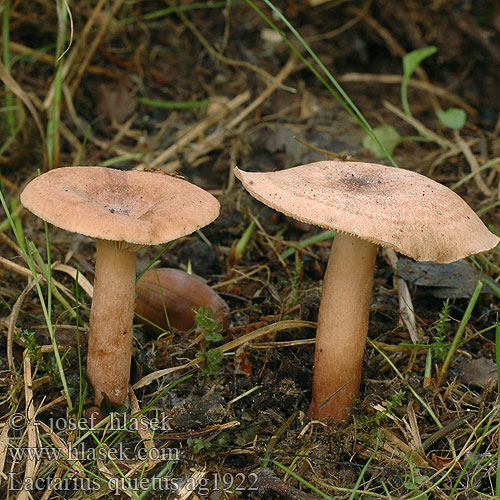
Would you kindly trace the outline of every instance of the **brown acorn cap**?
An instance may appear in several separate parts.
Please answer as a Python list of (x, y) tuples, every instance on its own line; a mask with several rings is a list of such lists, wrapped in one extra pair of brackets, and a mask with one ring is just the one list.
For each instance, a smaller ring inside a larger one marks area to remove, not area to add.
[(195, 324), (193, 308), (197, 308), (201, 306), (210, 307), (215, 321), (222, 322), (227, 314), (229, 309), (225, 301), (209, 286), (200, 278), (178, 269), (168, 268), (155, 268), (146, 271), (137, 282), (136, 287), (135, 312), (141, 319), (145, 319), (144, 326), (146, 331), (158, 335), (162, 330), (168, 330), (172, 327), (182, 331), (187, 331), (194, 328)]
[(447, 263), (488, 250), (498, 244), (499, 238), (492, 234), (465, 201), (447, 187), (417, 173), (399, 168), (360, 162), (321, 161), (280, 171), (265, 173), (249, 173), (235, 168), (235, 174), (253, 197), (284, 214), (301, 221), (350, 234), (382, 246), (388, 246), (414, 259)]
[(49, 171), (30, 182), (21, 194), (21, 202), (29, 210), (42, 219), (60, 228), (94, 238), (140, 246), (164, 243), (189, 234), (213, 221), (219, 214), (219, 203), (213, 196), (202, 189), (182, 179), (158, 173), (119, 170), (100, 167), (65, 167)]

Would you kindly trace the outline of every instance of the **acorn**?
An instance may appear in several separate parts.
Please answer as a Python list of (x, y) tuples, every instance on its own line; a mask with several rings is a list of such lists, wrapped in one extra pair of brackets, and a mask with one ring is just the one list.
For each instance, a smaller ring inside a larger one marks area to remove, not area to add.
[(147, 271), (138, 281), (136, 285), (136, 300), (135, 312), (144, 323), (145, 330), (156, 335), (162, 331), (174, 328), (181, 331), (188, 331), (195, 327), (193, 307), (197, 309), (201, 306), (210, 307), (212, 311), (212, 316), (216, 321), (223, 322), (229, 309), (225, 301), (204, 282), (199, 278), (178, 269), (168, 268), (155, 268)]

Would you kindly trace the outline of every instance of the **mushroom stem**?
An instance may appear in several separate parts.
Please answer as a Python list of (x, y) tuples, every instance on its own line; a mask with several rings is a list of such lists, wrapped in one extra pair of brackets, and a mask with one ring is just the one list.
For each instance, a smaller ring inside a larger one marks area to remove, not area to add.
[(318, 319), (314, 365), (312, 402), (309, 411), (309, 417), (331, 419), (336, 422), (340, 422), (348, 418), (360, 386), (363, 356), (366, 340), (372, 291), (377, 245), (346, 234), (337, 233), (333, 243), (323, 284), (323, 290)]
[(113, 246), (113, 242), (97, 240), (97, 251), (95, 271), (94, 293), (90, 316), (90, 329), (88, 346), (87, 375), (94, 389), (95, 396), (94, 400), (97, 405), (102, 401), (104, 393), (112, 403), (123, 404), (126, 399), (129, 379), (132, 350), (132, 337), (135, 291), (136, 253), (125, 249), (118, 249)]

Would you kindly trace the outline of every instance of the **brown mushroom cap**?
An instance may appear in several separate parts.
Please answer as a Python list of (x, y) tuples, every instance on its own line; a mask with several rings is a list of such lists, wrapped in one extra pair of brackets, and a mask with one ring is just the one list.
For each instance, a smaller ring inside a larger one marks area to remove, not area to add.
[(219, 203), (213, 196), (202, 189), (182, 179), (158, 173), (119, 170), (100, 167), (66, 167), (49, 171), (30, 182), (21, 194), (21, 202), (29, 210), (44, 220), (60, 228), (94, 238), (138, 245), (154, 245), (167, 242), (191, 233), (213, 221), (219, 214)]
[(467, 256), (488, 250), (498, 244), (499, 239), (489, 231), (472, 209), (455, 193), (445, 186), (417, 173), (403, 169), (361, 162), (321, 161), (280, 171), (265, 173), (248, 173), (235, 168), (235, 174), (254, 197), (269, 206), (300, 221), (351, 234), (376, 244), (390, 247), (416, 260), (426, 260), (444, 263), (455, 261)]

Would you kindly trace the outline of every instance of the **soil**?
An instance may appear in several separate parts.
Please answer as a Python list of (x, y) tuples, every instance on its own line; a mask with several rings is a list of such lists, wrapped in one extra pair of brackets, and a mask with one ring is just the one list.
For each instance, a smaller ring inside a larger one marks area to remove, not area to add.
[[(60, 152), (55, 165), (100, 165), (111, 161), (113, 168), (161, 170), (181, 176), (215, 194), (221, 203), (221, 217), (198, 233), (172, 243), (156, 265), (192, 271), (212, 286), (230, 306), (220, 340), (208, 347), (222, 346), (264, 326), (283, 321), (316, 321), (331, 240), (309, 245), (285, 260), (276, 258), (285, 250), (322, 230), (283, 216), (249, 196), (232, 174), (232, 166), (262, 173), (322, 159), (351, 159), (387, 163), (362, 146), (366, 133), (310, 71), (270, 29), (247, 2), (196, 5), (180, 2), (191, 9), (167, 15), (160, 11), (174, 4), (149, 1), (124, 3), (106, 27), (109, 6), (99, 13), (86, 46), (100, 33), (104, 34), (88, 66), (78, 42), (94, 5), (86, 1), (71, 5), (75, 37), (65, 59), (76, 53), (61, 110)], [(460, 346), (440, 388), (434, 382), (442, 361), (439, 349), (447, 349), (470, 302), (470, 272), (480, 270), (484, 278), (498, 283), (500, 254), (498, 249), (464, 263), (469, 269), (450, 283), (444, 279), (450, 272), (440, 267), (431, 286), (416, 283), (415, 269), (406, 266), (415, 313), (419, 344), (415, 346), (401, 321), (394, 271), (385, 255), (379, 251), (361, 389), (350, 423), (330, 425), (306, 418), (311, 394), (315, 329), (293, 326), (230, 348), (214, 372), (208, 375), (196, 365), (161, 376), (134, 391), (141, 409), (153, 403), (169, 425), (155, 436), (156, 446), (180, 450), (180, 459), (168, 473), (186, 486), (184, 498), (317, 499), (325, 494), (334, 499), (416, 498), (417, 493), (430, 489), (423, 498), (494, 498), (499, 421), (496, 381), (489, 376), (495, 368), (495, 326), (500, 308), (498, 293), (485, 286), (475, 305)], [(403, 54), (434, 44), (438, 52), (424, 61), (413, 78), (427, 88), (410, 86), (408, 98), (415, 120), (451, 144), (405, 140), (394, 149), (396, 163), (452, 187), (472, 170), (457, 136), (461, 137), (480, 166), (499, 155), (500, 5), (493, 1), (330, 1), (312, 7), (304, 1), (289, 0), (276, 4), (346, 91), (371, 125), (391, 124), (402, 136), (418, 136), (418, 131), (384, 104), (388, 101), (401, 110), (400, 81)], [(16, 373), (8, 367), (8, 322), (28, 280), (12, 266), (26, 264), (17, 253), (11, 229), (0, 233), (0, 253), (9, 263), (0, 265), (0, 297), (2, 422), (8, 422), (10, 414), (26, 411), (22, 364), (23, 352), (32, 337), (33, 407), (44, 407), (37, 418), (46, 424), (69, 417), (53, 355), (37, 349), (50, 343), (36, 291), (27, 292), (17, 312), (13, 350)], [(131, 384), (157, 371), (182, 366), (205, 348), (200, 330), (150, 337), (136, 320)], [(17, 199), (25, 183), (49, 165), (31, 109), (25, 108), (25, 124), (0, 159), (2, 187), (8, 201)], [(10, 42), (52, 53), (57, 34), (57, 14), (52, 2), (11, 2)], [(42, 105), (54, 77), (54, 65), (23, 54), (13, 45), (12, 73), (24, 102), (31, 101), (45, 128), (49, 115)], [(481, 173), (484, 186), (470, 178), (455, 189), (493, 230), (500, 230), (498, 165)], [(95, 247), (89, 240), (49, 226), (51, 262), (64, 262), (79, 270), (92, 284)], [(73, 346), (64, 359), (66, 377), (77, 406), (80, 380), (74, 321), (54, 298), (52, 317), (60, 346)], [(457, 134), (439, 124), (434, 111), (459, 106), (467, 111), (467, 123)], [(24, 230), (46, 260), (44, 224), (26, 211), (22, 215)], [(265, 91), (288, 62), (293, 68), (272, 94), (233, 125), (231, 121)], [(212, 104), (175, 109), (158, 107), (145, 99), (190, 103), (208, 98)], [(2, 466), (20, 486), (27, 464), (8, 459)], [(235, 244), (252, 221), (257, 223), (240, 260), (235, 258)], [(161, 249), (152, 248), (139, 252), (138, 273), (146, 268)], [(178, 498), (173, 488), (152, 488), (145, 499)], [(88, 322), (90, 299), (79, 290), (81, 324)], [(182, 145), (186, 132), (220, 113), (219, 117)], [(234, 110), (223, 115), (230, 100), (248, 91), (250, 96)], [(429, 344), (433, 345), (432, 381), (424, 376)], [(82, 489), (68, 488), (63, 498), (94, 498)], [(54, 270), (54, 277), (74, 293), (74, 279)], [(114, 474), (105, 465), (84, 464), (107, 479)], [(128, 450), (139, 445), (142, 435), (120, 437)], [(445, 299), (434, 290), (443, 288), (449, 299), (446, 321), (439, 323)], [(287, 31), (265, 3), (257, 3), (262, 12)], [(161, 473), (164, 461), (143, 473), (147, 479)], [(13, 432), (10, 446), (25, 442), (25, 434)], [(44, 458), (38, 474), (56, 474)], [(80, 350), (85, 367), (86, 332), (83, 326)], [(0, 484), (6, 498), (14, 497), (12, 486)], [(225, 477), (233, 482), (226, 488), (217, 487), (217, 480)], [(197, 475), (196, 494), (185, 481)], [(100, 498), (130, 498), (123, 491)], [(79, 82), (75, 72), (81, 63), (84, 70)], [(166, 158), (162, 155), (177, 143), (177, 149)], [(42, 498), (61, 498), (60, 490)], [(8, 137), (7, 125), (2, 130), (4, 144)], [(291, 34), (292, 44), (306, 54)], [(66, 442), (70, 433), (57, 433)]]

